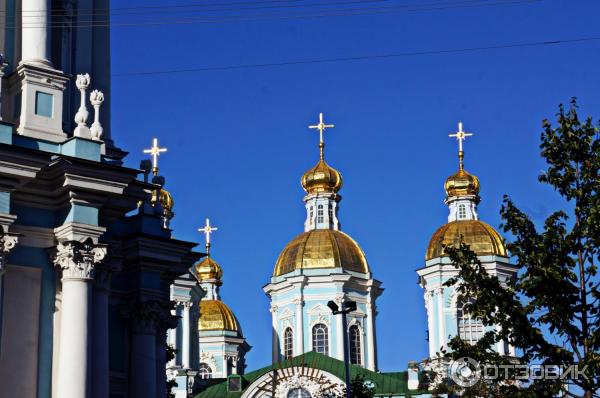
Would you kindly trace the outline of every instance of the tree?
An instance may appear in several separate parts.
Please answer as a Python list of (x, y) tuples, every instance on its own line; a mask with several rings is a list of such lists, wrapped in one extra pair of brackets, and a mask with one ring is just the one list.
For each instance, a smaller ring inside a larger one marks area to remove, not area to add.
[[(178, 385), (175, 379), (168, 379), (166, 383), (167, 389), (166, 393), (168, 398), (175, 398), (175, 394), (173, 391), (174, 388), (178, 387)], [(166, 359), (167, 363), (176, 358), (177, 351), (172, 345), (168, 344), (166, 350), (167, 350)]]
[[(362, 375), (357, 375), (351, 380), (350, 385), (350, 394), (351, 398), (374, 398), (374, 389)], [(345, 397), (345, 390), (342, 396)]]
[[(594, 125), (592, 118), (579, 120), (577, 101), (573, 99), (567, 111), (561, 104), (558, 111), (556, 127), (544, 119), (540, 149), (548, 167), (539, 177), (540, 182), (551, 186), (565, 201), (565, 210), (557, 210), (546, 219), (543, 228), (538, 229), (529, 216), (519, 209), (510, 197), (505, 196), (500, 214), (503, 220), (502, 229), (514, 238), (506, 246), (520, 268), (518, 276), (507, 284), (502, 284), (497, 277), (488, 274), (469, 247), (463, 243), (455, 247), (447, 247), (446, 251), (459, 271), (459, 275), (446, 283), (455, 285), (460, 297), (469, 298), (467, 310), (482, 320), (485, 325), (498, 325), (496, 329), (486, 333), (482, 340), (472, 346), (455, 337), (450, 343), (447, 358), (471, 357), (483, 363), (494, 364), (523, 364), (556, 365), (565, 369), (573, 364), (586, 375), (568, 380), (530, 380), (525, 383), (515, 383), (515, 372), (511, 372), (502, 380), (485, 380), (470, 387), (448, 385), (440, 388), (470, 396), (527, 397), (556, 396), (566, 385), (570, 387), (565, 396), (592, 398), (600, 396), (600, 298), (597, 265), (600, 260), (600, 152), (599, 125)], [(500, 341), (507, 341), (517, 349), (518, 356), (509, 360), (495, 353), (491, 346)]]

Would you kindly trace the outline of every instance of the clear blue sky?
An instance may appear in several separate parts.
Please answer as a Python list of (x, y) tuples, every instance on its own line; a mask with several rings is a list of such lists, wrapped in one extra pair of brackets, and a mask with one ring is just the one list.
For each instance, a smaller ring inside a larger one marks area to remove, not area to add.
[[(386, 291), (378, 302), (379, 367), (384, 371), (405, 369), (408, 361), (424, 359), (427, 354), (425, 309), (415, 270), (423, 266), (426, 246), (435, 229), (446, 222), (443, 182), (457, 167), (455, 141), (447, 137), (460, 119), (474, 135), (466, 144), (466, 168), (480, 177), (482, 188), (481, 218), (497, 228), (502, 195), (508, 193), (538, 222), (562, 204), (554, 192), (536, 182), (543, 165), (538, 149), (541, 121), (554, 116), (558, 105), (577, 95), (583, 112), (600, 118), (600, 41), (350, 61), (183, 73), (123, 76), (118, 74), (419, 52), (596, 37), (600, 37), (600, 1), (552, 0), (497, 5), (500, 1), (462, 1), (479, 7), (449, 8), (459, 1), (444, 0), (448, 7), (436, 10), (328, 17), (112, 27), (112, 135), (118, 145), (130, 152), (125, 164), (136, 168), (155, 135), (168, 150), (159, 163), (175, 200), (175, 237), (201, 242), (197, 229), (208, 215), (220, 229), (214, 236), (213, 256), (224, 268), (223, 300), (235, 311), (253, 348), (247, 359), (250, 370), (270, 363), (271, 325), (268, 301), (261, 288), (269, 281), (278, 252), (303, 228), (304, 214), (300, 176), (318, 160), (317, 135), (307, 128), (321, 111), (336, 128), (326, 133), (327, 161), (344, 174), (340, 215), (343, 227), (363, 247), (376, 278), (382, 281)], [(144, 13), (151, 9), (144, 8), (112, 21), (204, 18), (206, 14)], [(419, 3), (414, 0), (384, 0), (374, 3), (342, 4), (328, 9), (379, 8)], [(208, 13), (213, 16), (308, 12), (309, 7)], [(207, 3), (120, 0), (111, 2), (113, 8)], [(342, 2), (335, 0), (260, 3), (250, 0), (251, 7)], [(328, 8), (312, 8), (312, 16)]]

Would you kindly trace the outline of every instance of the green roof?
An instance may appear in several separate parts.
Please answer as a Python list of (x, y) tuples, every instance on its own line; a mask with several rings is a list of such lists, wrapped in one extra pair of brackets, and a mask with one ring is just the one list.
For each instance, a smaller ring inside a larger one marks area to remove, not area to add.
[[(344, 381), (345, 374), (344, 362), (328, 356), (314, 352), (307, 353), (279, 363), (250, 372), (242, 376), (243, 390), (247, 389), (252, 383), (267, 373), (275, 370), (296, 367), (306, 367), (318, 369), (329, 373)], [(350, 374), (352, 379), (358, 375), (362, 375), (367, 380), (375, 383), (375, 395), (381, 395), (385, 396), (396, 395), (404, 395), (408, 396), (426, 393), (428, 391), (419, 391), (413, 390), (409, 392), (407, 384), (408, 376), (408, 372), (380, 373), (374, 372), (357, 365), (350, 365)], [(221, 381), (207, 388), (195, 396), (195, 398), (239, 398), (244, 392), (227, 392), (227, 383), (225, 379), (221, 379)]]

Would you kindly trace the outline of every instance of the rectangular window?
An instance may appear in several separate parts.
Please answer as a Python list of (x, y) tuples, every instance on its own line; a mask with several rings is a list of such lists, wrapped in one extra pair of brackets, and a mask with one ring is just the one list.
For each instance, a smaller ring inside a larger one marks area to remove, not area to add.
[(51, 118), (53, 113), (53, 95), (38, 91), (36, 92), (35, 109), (35, 114), (37, 115)]

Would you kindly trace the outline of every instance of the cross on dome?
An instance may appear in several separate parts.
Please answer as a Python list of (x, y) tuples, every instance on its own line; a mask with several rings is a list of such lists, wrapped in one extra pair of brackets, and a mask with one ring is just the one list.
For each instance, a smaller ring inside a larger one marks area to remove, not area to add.
[(203, 228), (199, 228), (198, 231), (204, 233), (205, 237), (205, 242), (207, 254), (209, 254), (211, 244), (210, 240), (211, 238), (211, 234), (215, 231), (219, 229), (210, 225), (210, 221), (209, 218), (206, 218), (206, 223), (204, 227)]
[(462, 122), (458, 122), (458, 131), (452, 134), (449, 134), (449, 137), (455, 137), (459, 144), (459, 167), (462, 171), (464, 167), (463, 162), (464, 157), (463, 146), (463, 141), (468, 137), (473, 135), (472, 133), (468, 133), (464, 131), (463, 130), (463, 126)]
[(152, 147), (149, 149), (145, 149), (142, 153), (149, 154), (152, 156), (153, 169), (155, 176), (158, 172), (158, 158), (161, 153), (167, 152), (167, 148), (160, 148), (158, 144), (158, 139), (154, 137)]
[(324, 131), (328, 128), (332, 128), (336, 127), (332, 124), (325, 124), (323, 116), (323, 113), (319, 113), (319, 123), (315, 125), (308, 125), (309, 129), (316, 129), (319, 131), (320, 139), (319, 145), (320, 151), (320, 155), (321, 161), (324, 157), (324, 142), (323, 135)]

